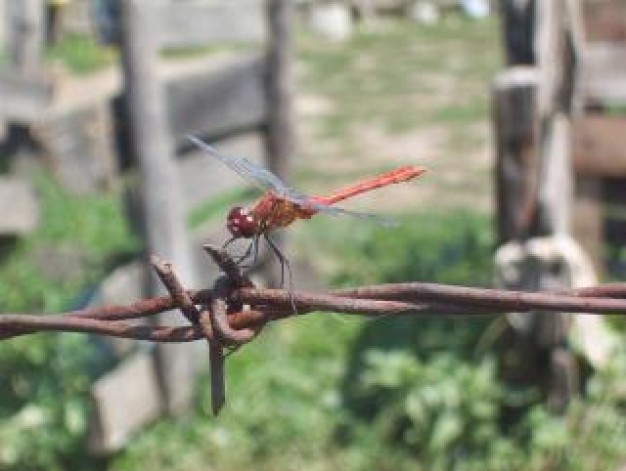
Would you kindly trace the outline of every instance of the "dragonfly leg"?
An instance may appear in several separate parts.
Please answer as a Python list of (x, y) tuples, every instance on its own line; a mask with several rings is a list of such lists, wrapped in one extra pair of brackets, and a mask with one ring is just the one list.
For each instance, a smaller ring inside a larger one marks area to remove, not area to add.
[[(239, 255), (234, 255), (233, 259), (238, 266), (243, 269), (248, 268), (256, 262), (258, 255), (258, 240), (259, 236), (257, 234), (248, 246), (243, 254)], [(239, 239), (235, 237), (229, 239), (222, 245), (222, 249), (224, 250), (235, 241)], [(254, 257), (252, 263), (249, 265), (242, 265), (242, 262), (249, 257), (254, 252)]]
[[(236, 262), (239, 267), (243, 269), (247, 269), (252, 267), (256, 264), (258, 260), (259, 248), (259, 235), (255, 235), (246, 250), (244, 254), (243, 254), (237, 258)], [(250, 257), (252, 254), (252, 258), (250, 262), (244, 265), (242, 262)]]
[(226, 241), (222, 246), (222, 249), (225, 250), (226, 250), (228, 246), (234, 242), (234, 241), (238, 239), (236, 237), (232, 237)]
[(293, 275), (291, 266), (289, 261), (276, 244), (268, 235), (267, 233), (262, 234), (268, 245), (274, 253), (278, 259), (281, 265), (281, 279), (280, 286), (283, 287), (284, 283), (285, 268), (288, 275), (288, 292), (290, 297), (290, 301), (293, 309), (297, 314), (297, 309), (295, 303), (293, 295)]

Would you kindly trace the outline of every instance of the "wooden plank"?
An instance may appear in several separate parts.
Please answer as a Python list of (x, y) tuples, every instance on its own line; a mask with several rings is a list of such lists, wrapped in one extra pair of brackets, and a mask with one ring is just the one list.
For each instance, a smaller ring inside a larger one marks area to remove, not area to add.
[(563, 25), (564, 5), (562, 0), (552, 0), (536, 3), (536, 29), (534, 38), (536, 67), (539, 73), (538, 100), (539, 113), (541, 118), (547, 118), (562, 107), (559, 101), (564, 68), (564, 57), (563, 50), (564, 42)]
[(115, 369), (98, 380), (92, 387), (90, 393), (90, 398), (92, 405), (89, 423), (89, 447), (92, 452), (103, 455), (112, 453), (121, 449), (132, 435), (146, 425), (157, 419), (161, 411), (157, 377), (152, 357), (146, 350), (135, 354), (125, 360)]
[(548, 125), (543, 126), (543, 137), (542, 160), (539, 188), (540, 233), (545, 234), (572, 234), (572, 220), (574, 192), (574, 176), (571, 163), (571, 138), (572, 130), (570, 118), (563, 113), (557, 113)]
[(9, 70), (0, 71), (0, 117), (4, 118), (13, 122), (26, 124), (38, 119), (50, 104), (52, 100), (53, 90), (53, 85), (49, 80), (33, 76), (25, 76)]
[(527, 0), (500, 0), (500, 15), (503, 27), (502, 31), (505, 57), (507, 65), (511, 66), (516, 65), (531, 65), (535, 63), (534, 37), (535, 35), (535, 6), (533, 1)]
[(219, 42), (244, 42), (257, 43), (262, 41), (265, 35), (265, 27), (263, 19), (263, 0), (231, 0), (227, 1), (217, 0), (185, 0), (174, 2), (159, 2), (154, 5), (157, 11), (158, 31), (158, 41), (161, 46), (171, 48), (210, 45)]
[[(156, 254), (171, 262), (184, 286), (195, 286), (195, 278), (190, 243), (186, 227), (186, 217), (178, 171), (174, 158), (173, 145), (167, 120), (164, 88), (158, 73), (158, 48), (153, 0), (128, 0), (121, 3), (122, 31), (122, 61), (127, 101), (132, 131), (132, 141), (137, 159), (141, 184), (141, 211), (147, 252)], [(181, 414), (191, 405), (195, 374), (195, 350), (189, 345), (161, 345), (156, 348), (160, 383), (163, 392), (165, 409), (171, 414)], [(154, 275), (149, 286), (152, 293), (165, 291)], [(171, 314), (165, 313), (157, 317), (159, 321), (171, 320)], [(174, 316), (181, 323), (187, 323), (182, 316)]]
[(110, 136), (112, 125), (109, 107), (103, 102), (56, 112), (37, 122), (32, 129), (57, 179), (66, 189), (75, 194), (88, 194), (110, 189), (115, 181), (117, 172), (117, 161)]
[(8, 49), (11, 67), (24, 76), (42, 73), (44, 45), (45, 47), (45, 5), (43, 0), (8, 0), (7, 8), (9, 19)]
[(587, 44), (583, 56), (584, 94), (587, 102), (594, 104), (600, 104), (611, 102), (626, 103), (626, 43), (591, 42)]
[(583, 118), (577, 119), (574, 124), (574, 164), (576, 173), (580, 175), (602, 177), (626, 177), (626, 148), (624, 144), (624, 136), (626, 136), (626, 117), (609, 117), (601, 115), (588, 115)]
[(29, 182), (13, 177), (0, 177), (0, 213), (2, 216), (0, 219), (0, 236), (14, 236), (27, 234), (33, 231), (37, 226), (39, 219), (39, 202), (35, 190)]
[(227, 134), (261, 126), (267, 120), (267, 109), (263, 81), (265, 70), (264, 60), (261, 56), (255, 55), (237, 59), (219, 71), (212, 69), (205, 72), (171, 81), (166, 87), (169, 127), (176, 141), (182, 142), (189, 133), (212, 137)]
[[(294, 92), (293, 25), (295, 6), (291, 0), (268, 0), (266, 10), (269, 33), (269, 38), (267, 48), (267, 73), (265, 79), (265, 89), (268, 105), (268, 120), (265, 136), (265, 149), (267, 164), (270, 170), (288, 182), (291, 175), (297, 145), (296, 138), (294, 100)], [(277, 258), (271, 258), (266, 270), (270, 285), (277, 285), (281, 283), (282, 273)], [(278, 247), (282, 249), (286, 248), (287, 240), (285, 234), (279, 234), (275, 241)]]
[(626, 40), (626, 3), (622, 0), (585, 0), (583, 3), (584, 21), (586, 38), (591, 41), (622, 41)]

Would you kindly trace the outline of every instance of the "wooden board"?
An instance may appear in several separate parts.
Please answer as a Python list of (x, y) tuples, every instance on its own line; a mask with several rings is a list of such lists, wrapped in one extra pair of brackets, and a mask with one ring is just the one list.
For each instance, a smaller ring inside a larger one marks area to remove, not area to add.
[(586, 44), (583, 59), (583, 73), (585, 102), (593, 104), (618, 103), (626, 104), (626, 43), (596, 42)]
[[(206, 71), (172, 79), (166, 85), (166, 102), (170, 132), (178, 146), (189, 146), (186, 134), (193, 134), (208, 138), (216, 138), (259, 128), (267, 122), (267, 110), (264, 86), (264, 62), (262, 56), (254, 55), (235, 59), (217, 71), (214, 67), (208, 67)], [(122, 168), (126, 169), (136, 160), (131, 146), (130, 127), (126, 119), (123, 103), (123, 97), (116, 97), (112, 102), (113, 111), (118, 124), (115, 129), (117, 145), (122, 157)]]
[(504, 70), (498, 74), (492, 88), (492, 107), (494, 130), (496, 138), (496, 170), (495, 175), (498, 234), (498, 243), (502, 244), (511, 240), (524, 238), (536, 231), (537, 215), (537, 198), (540, 161), (539, 157), (540, 145), (538, 124), (539, 120), (537, 102), (539, 77), (538, 70), (533, 67), (515, 66)]
[(51, 82), (43, 78), (38, 78), (31, 76), (24, 76), (5, 70), (0, 72), (0, 116), (11, 121), (21, 123), (28, 123), (36, 119), (40, 118), (42, 113), (50, 104), (52, 99), (53, 87)]
[(39, 121), (32, 127), (35, 136), (56, 178), (64, 187), (74, 194), (88, 194), (110, 189), (115, 181), (117, 173), (117, 162), (110, 136), (112, 125), (110, 112), (105, 102), (88, 104), (84, 107), (59, 110)]
[(211, 136), (226, 134), (259, 126), (265, 122), (267, 114), (263, 81), (264, 71), (264, 59), (256, 55), (239, 59), (219, 71), (212, 70), (176, 80), (169, 83), (166, 90), (170, 128), (175, 139), (180, 140), (190, 133)]
[(626, 40), (626, 3), (622, 0), (584, 0), (583, 5), (585, 32), (587, 39), (593, 41), (622, 41)]
[(169, 48), (200, 46), (221, 42), (261, 42), (265, 35), (265, 24), (262, 0), (183, 0), (175, 2), (159, 2), (155, 5), (157, 9), (159, 40), (161, 46)]
[(98, 380), (91, 388), (90, 397), (92, 406), (89, 427), (89, 447), (92, 452), (99, 454), (108, 454), (122, 448), (132, 434), (156, 419), (161, 412), (161, 403), (157, 377), (152, 356), (147, 351), (140, 351), (126, 359), (115, 369)]
[(33, 231), (37, 226), (39, 219), (39, 202), (34, 188), (29, 182), (15, 177), (0, 177), (0, 215), (0, 236), (14, 236), (27, 234)]
[(576, 120), (574, 127), (574, 163), (577, 174), (586, 176), (609, 177), (626, 177), (626, 148), (624, 141), (626, 134), (626, 117), (608, 117), (604, 115), (596, 115), (588, 114), (583, 118)]

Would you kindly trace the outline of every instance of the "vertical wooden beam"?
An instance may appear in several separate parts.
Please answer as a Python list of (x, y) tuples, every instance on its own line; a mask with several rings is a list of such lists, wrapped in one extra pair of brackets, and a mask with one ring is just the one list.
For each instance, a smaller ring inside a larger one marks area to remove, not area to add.
[(537, 100), (538, 77), (536, 69), (532, 67), (517, 66), (507, 69), (498, 75), (493, 85), (493, 120), (495, 128), (496, 150), (496, 183), (497, 231), (499, 244), (518, 239), (524, 239), (531, 236), (536, 223), (539, 168), (539, 134)]
[(268, 32), (266, 89), (268, 100), (268, 118), (266, 142), (266, 149), (269, 168), (282, 178), (288, 179), (291, 173), (292, 160), (294, 156), (296, 143), (296, 136), (294, 114), (294, 86), (292, 60), (292, 34), (293, 2), (289, 0), (267, 0), (267, 8)]
[(509, 66), (518, 65), (531, 65), (535, 63), (534, 44), (535, 14), (536, 0), (500, 0), (500, 10), (502, 30), (502, 37), (506, 62)]
[(562, 113), (556, 113), (549, 122), (544, 124), (542, 132), (542, 168), (540, 176), (539, 193), (538, 198), (539, 204), (540, 232), (544, 234), (557, 235), (561, 234), (569, 236), (572, 232), (572, 222), (574, 191), (574, 179), (572, 159), (572, 129), (570, 117)]
[[(550, 251), (561, 254), (563, 264), (572, 263), (558, 240), (571, 240), (574, 187), (572, 161), (572, 113), (580, 109), (577, 102), (578, 80), (578, 64), (581, 50), (580, 13), (578, 0), (535, 1), (534, 17), (525, 20), (533, 23), (534, 77), (527, 84), (528, 91), (524, 94), (522, 83), (515, 83), (517, 90), (509, 84), (514, 81), (505, 72), (497, 82), (494, 102), (498, 157), (497, 167), (499, 243), (528, 238), (532, 240), (527, 244), (511, 244), (498, 254), (502, 257), (517, 247), (523, 254), (518, 262), (528, 264), (520, 269), (518, 288), (551, 289), (555, 283), (564, 288), (573, 281), (564, 273), (553, 273), (548, 255)], [(525, 316), (527, 332), (521, 333), (511, 328), (507, 342), (503, 343), (504, 353), (514, 350), (525, 359), (524, 364), (504, 372), (516, 381), (531, 384), (541, 383), (550, 407), (556, 412), (563, 411), (577, 388), (575, 360), (565, 345), (569, 324), (568, 317), (555, 314), (551, 316)], [(501, 270), (511, 269), (502, 262)], [(539, 241), (545, 246), (538, 250)]]
[(537, 1), (535, 22), (536, 26), (534, 43), (536, 63), (539, 71), (539, 79), (538, 100), (539, 112), (542, 119), (549, 118), (552, 113), (561, 109), (561, 103), (559, 103), (559, 93), (562, 87), (564, 70), (563, 63), (564, 36), (563, 32), (564, 10), (563, 0)]
[(43, 0), (8, 0), (7, 9), (9, 16), (9, 30), (7, 40), (11, 64), (16, 72), (25, 75), (35, 75), (41, 73), (45, 40), (45, 23), (44, 19), (45, 7)]
[(594, 265), (596, 272), (599, 276), (603, 275), (605, 270), (604, 265), (604, 240), (605, 236), (604, 231), (604, 216), (602, 179), (596, 176), (578, 175), (576, 181), (576, 197), (574, 209), (574, 213), (573, 228), (576, 238), (584, 249), (589, 255)]
[[(155, 29), (154, 0), (123, 0), (121, 4), (122, 58), (125, 86), (127, 111), (130, 118), (133, 148), (137, 157), (142, 190), (142, 213), (147, 251), (171, 261), (182, 281), (188, 286), (193, 286), (194, 279), (190, 245), (186, 229), (186, 214), (183, 206), (181, 185), (173, 154), (173, 146), (166, 115), (164, 89), (158, 73), (158, 43)], [(193, 390), (194, 370), (194, 351), (189, 346), (158, 346), (157, 353), (157, 362), (164, 394), (165, 409), (170, 413), (184, 412), (190, 402)], [(153, 293), (162, 291), (156, 279), (152, 275), (149, 289)]]
[[(266, 0), (266, 11), (268, 26), (268, 36), (265, 85), (266, 89), (268, 119), (265, 136), (265, 148), (268, 167), (285, 181), (290, 179), (296, 144), (296, 135), (294, 113), (294, 85), (292, 61), (292, 25), (294, 13), (294, 3), (290, 0)], [(278, 260), (269, 258), (266, 271), (270, 284), (276, 284), (277, 280), (283, 278), (278, 273)], [(282, 250), (286, 244), (285, 233), (279, 233), (273, 236), (277, 246)]]

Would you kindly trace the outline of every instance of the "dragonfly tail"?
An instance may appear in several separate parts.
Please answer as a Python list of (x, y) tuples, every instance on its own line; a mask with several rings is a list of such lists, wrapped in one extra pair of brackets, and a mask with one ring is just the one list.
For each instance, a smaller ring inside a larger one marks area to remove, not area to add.
[(410, 166), (403, 166), (372, 178), (367, 179), (350, 186), (337, 191), (329, 196), (321, 197), (316, 197), (315, 200), (323, 204), (330, 205), (346, 199), (372, 190), (390, 185), (407, 181), (417, 177), (424, 173), (426, 169), (420, 167)]

